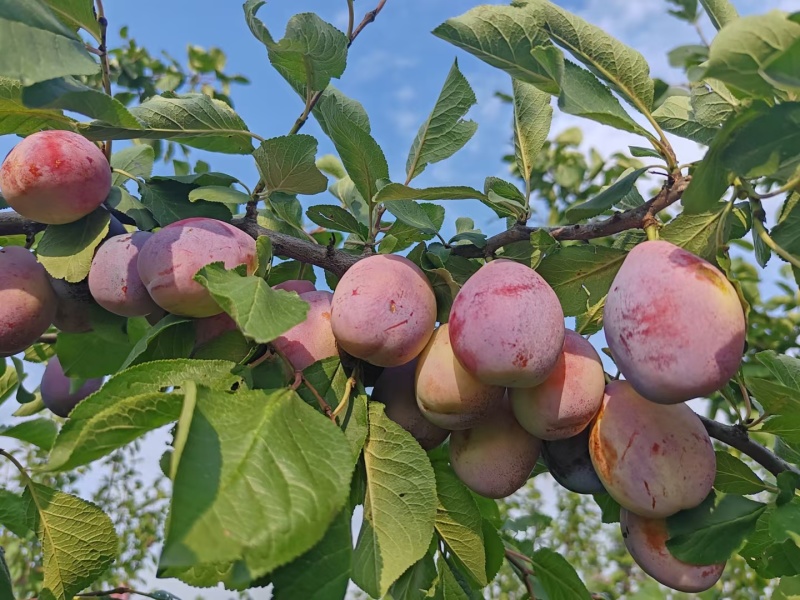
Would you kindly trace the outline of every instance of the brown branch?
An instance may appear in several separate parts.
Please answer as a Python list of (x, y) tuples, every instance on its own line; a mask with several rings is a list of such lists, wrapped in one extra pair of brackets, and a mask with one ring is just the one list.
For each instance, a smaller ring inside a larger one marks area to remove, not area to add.
[(791, 471), (800, 474), (798, 469), (774, 454), (771, 450), (749, 438), (747, 430), (743, 425), (726, 425), (703, 416), (698, 415), (710, 436), (740, 451), (754, 460), (774, 475), (787, 471)]
[(348, 48), (365, 27), (374, 21), (385, 5), (387, 0), (380, 0), (376, 8), (366, 13), (360, 23), (355, 29), (351, 35), (348, 44)]

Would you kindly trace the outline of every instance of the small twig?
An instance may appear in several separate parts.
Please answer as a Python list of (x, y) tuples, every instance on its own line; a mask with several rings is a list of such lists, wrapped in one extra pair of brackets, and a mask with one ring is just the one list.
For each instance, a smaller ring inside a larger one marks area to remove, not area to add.
[(765, 227), (763, 222), (764, 212), (758, 199), (751, 198), (750, 200), (753, 211), (752, 219), (754, 231), (763, 242), (768, 247), (776, 254), (795, 267), (800, 268), (800, 258), (794, 256), (779, 245), (771, 238)]
[(115, 589), (92, 592), (87, 592), (75, 594), (76, 597), (85, 597), (89, 598), (94, 597), (105, 597), (113, 595), (131, 594), (138, 595), (157, 600), (159, 597), (154, 594), (149, 593), (125, 587), (119, 587)]
[(336, 422), (335, 417), (332, 410), (330, 406), (314, 387), (308, 380), (304, 375), (302, 378), (303, 382), (315, 397), (321, 409), (328, 418), (335, 423)]
[(752, 413), (752, 406), (747, 388), (741, 375), (741, 373), (737, 373), (736, 378), (735, 378), (741, 392), (745, 406), (745, 414), (742, 419), (745, 424), (749, 423), (751, 419)]
[(798, 175), (782, 186), (770, 192), (763, 194), (753, 193), (754, 196), (759, 199), (764, 199), (771, 198), (778, 195), (789, 192), (793, 191), (800, 186), (800, 175)]
[(349, 41), (348, 46), (352, 44), (353, 42), (365, 27), (374, 21), (385, 5), (387, 0), (380, 0), (377, 6), (372, 10), (367, 12), (360, 23), (349, 37)]
[(354, 24), (354, 0), (346, 0), (348, 9), (348, 23), (346, 35), (349, 41), (352, 37), (353, 30)]
[(57, 334), (53, 333), (46, 333), (39, 336), (36, 343), (55, 344), (57, 341)]
[(302, 371), (295, 371), (295, 378), (290, 387), (291, 391), (295, 391), (299, 388), (303, 381)]
[(524, 584), (531, 600), (535, 600), (535, 595), (532, 578), (535, 574), (529, 565), (529, 559), (523, 555), (507, 548), (505, 550), (505, 556), (516, 572), (518, 576)]
[[(110, 66), (108, 58), (107, 43), (107, 34), (108, 22), (106, 18), (102, 0), (95, 0), (97, 21), (100, 28), (100, 43), (98, 49), (101, 64), (102, 78), (102, 82), (105, 93), (110, 96), (112, 95), (110, 75)], [(112, 141), (107, 139), (104, 143), (104, 151), (106, 158), (110, 161), (112, 150)]]

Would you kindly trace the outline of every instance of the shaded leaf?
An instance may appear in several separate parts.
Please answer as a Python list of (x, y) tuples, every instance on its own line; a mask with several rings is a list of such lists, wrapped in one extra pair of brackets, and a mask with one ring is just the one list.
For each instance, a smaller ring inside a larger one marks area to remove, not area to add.
[[(22, 103), (22, 85), (17, 81), (0, 76), (0, 135), (9, 134), (27, 135), (46, 129), (74, 130), (76, 121), (57, 110), (41, 109), (35, 109), (27, 107)], [(0, 196), (0, 206), (4, 205)]]
[(279, 191), (292, 194), (315, 194), (325, 191), (327, 186), (327, 179), (318, 169), (315, 162), (317, 147), (317, 140), (309, 135), (296, 134), (269, 139), (263, 142), (253, 153), (259, 172), (268, 192)]
[(375, 202), (388, 202), (402, 200), (446, 200), (477, 199), (482, 200), (486, 197), (481, 192), (473, 188), (466, 186), (447, 186), (416, 189), (397, 183), (390, 183), (380, 189), (377, 193), (374, 199)]
[(10, 437), (25, 442), (32, 444), (46, 451), (50, 450), (56, 437), (58, 430), (56, 423), (50, 419), (40, 418), (21, 422), (12, 426), (6, 426), (0, 427), (0, 436)]
[(531, 561), (535, 575), (550, 600), (589, 600), (591, 596), (575, 570), (562, 555), (548, 548), (543, 548), (538, 550), (531, 555)]
[(632, 171), (622, 177), (599, 193), (599, 194), (590, 200), (580, 204), (574, 205), (567, 209), (566, 215), (570, 223), (573, 223), (596, 216), (611, 208), (628, 194), (633, 188), (635, 183), (650, 167), (644, 167)]
[(82, 280), (88, 275), (95, 249), (108, 233), (110, 218), (108, 211), (101, 208), (74, 222), (61, 225), (49, 225), (39, 241), (36, 251), (38, 260), (52, 277), (74, 283)]
[(758, 493), (768, 488), (764, 483), (744, 462), (725, 451), (715, 451), (717, 471), (714, 483), (714, 487), (717, 491), (725, 493), (746, 495)]

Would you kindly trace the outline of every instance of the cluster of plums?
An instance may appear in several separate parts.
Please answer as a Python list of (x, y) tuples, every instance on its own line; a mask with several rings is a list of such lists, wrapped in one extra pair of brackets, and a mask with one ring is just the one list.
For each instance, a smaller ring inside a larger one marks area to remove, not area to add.
[[(622, 507), (621, 525), (627, 547), (638, 564), (658, 581), (675, 589), (694, 592), (710, 588), (720, 576), (725, 564), (697, 566), (684, 563), (668, 554), (666, 516), (699, 505), (711, 490), (716, 468), (712, 443), (698, 416), (683, 402), (718, 391), (738, 370), (744, 344), (745, 322), (738, 296), (728, 280), (711, 264), (669, 243), (649, 240), (632, 249), (614, 280), (603, 311), (606, 340), (624, 380), (608, 381), (600, 357), (589, 342), (566, 327), (557, 295), (533, 269), (503, 258), (487, 262), (465, 283), (453, 301), (449, 322), (437, 326), (436, 296), (424, 272), (408, 259), (394, 255), (372, 255), (360, 260), (344, 274), (333, 293), (318, 291), (307, 281), (290, 281), (275, 287), (298, 293), (310, 305), (306, 320), (272, 342), (275, 349), (298, 371), (341, 351), (383, 369), (374, 384), (373, 399), (385, 403), (387, 415), (411, 433), (425, 450), (449, 441), (450, 462), (456, 474), (471, 490), (486, 497), (504, 498), (524, 485), (541, 455), (557, 482), (576, 493), (609, 493)], [(237, 326), (193, 277), (205, 264), (222, 261), (228, 269), (243, 264), (251, 275), (256, 267), (256, 242), (237, 228), (215, 219), (191, 218), (168, 225), (155, 232), (128, 232), (108, 238), (96, 252), (87, 281), (92, 297), (104, 309), (125, 317), (172, 314), (195, 318), (198, 346)], [(0, 187), (7, 202), (21, 214), (42, 223), (65, 223), (88, 214), (102, 203), (111, 185), (106, 160), (95, 146), (71, 132), (45, 132), (28, 137), (11, 152), (0, 170)], [(58, 287), (27, 249), (10, 247), (0, 251), (0, 357), (28, 348), (54, 321), (59, 303)], [(48, 386), (64, 401), (53, 411), (66, 416), (85, 390), (72, 394), (56, 358), (50, 360), (42, 385), (43, 399)], [(100, 384), (90, 380), (84, 396)]]

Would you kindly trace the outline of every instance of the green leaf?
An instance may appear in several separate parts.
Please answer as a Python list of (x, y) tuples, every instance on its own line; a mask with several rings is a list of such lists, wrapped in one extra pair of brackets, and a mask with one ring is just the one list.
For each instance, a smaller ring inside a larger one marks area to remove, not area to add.
[(503, 70), (516, 79), (529, 83), (550, 94), (558, 94), (563, 70), (563, 54), (553, 46), (542, 26), (542, 19), (526, 10), (509, 6), (485, 6), (477, 7), (456, 18), (451, 18), (434, 30), (433, 34), (470, 53), (492, 66)]
[(285, 193), (313, 195), (326, 191), (327, 179), (316, 166), (315, 157), (317, 150), (317, 140), (311, 136), (296, 134), (269, 139), (263, 142), (253, 153), (259, 172), (268, 192), (280, 191)]
[(577, 59), (612, 86), (614, 90), (640, 111), (647, 114), (653, 103), (654, 89), (653, 82), (649, 75), (649, 65), (641, 54), (608, 34), (601, 28), (590, 24), (573, 14), (546, 0), (533, 0), (524, 7), (545, 21), (547, 30), (554, 42), (566, 49)]
[(628, 173), (606, 188), (589, 201), (580, 204), (574, 205), (567, 209), (566, 214), (567, 218), (570, 223), (575, 223), (601, 214), (611, 208), (626, 196), (633, 189), (635, 182), (651, 167), (642, 167)]
[(775, 87), (762, 76), (762, 68), (772, 59), (790, 47), (800, 36), (800, 24), (790, 21), (781, 11), (772, 11), (766, 14), (748, 16), (735, 20), (722, 28), (712, 42), (709, 51), (709, 58), (706, 64), (705, 76), (720, 80), (730, 87), (749, 95), (771, 99), (775, 94)]
[(27, 510), (26, 503), (22, 496), (5, 489), (0, 489), (0, 524), (9, 531), (20, 538), (27, 536), (30, 530), (26, 514)]
[(725, 451), (715, 451), (716, 457), (717, 471), (713, 487), (720, 492), (732, 494), (746, 495), (758, 493), (768, 488), (764, 483), (744, 462)]
[(56, 110), (33, 109), (25, 106), (22, 102), (22, 85), (17, 81), (0, 76), (0, 135), (10, 134), (27, 135), (46, 129), (74, 130), (76, 123), (73, 119)]
[(134, 366), (119, 373), (107, 381), (101, 389), (78, 404), (62, 427), (53, 446), (46, 468), (52, 471), (69, 470), (101, 458), (150, 431), (176, 420), (181, 412), (181, 393), (162, 393), (161, 388), (181, 386), (187, 379), (216, 389), (227, 390), (242, 380), (231, 372), (236, 364), (228, 361), (206, 361), (179, 359), (152, 362)]
[(499, 217), (513, 217), (515, 220), (524, 219), (527, 212), (526, 207), (526, 198), (515, 185), (496, 177), (487, 177), (484, 184), (484, 191), (486, 196), (483, 202), (488, 206), (494, 210)]
[(247, 203), (251, 200), (250, 196), (246, 193), (233, 188), (222, 186), (203, 186), (192, 190), (187, 197), (191, 202), (202, 201), (214, 202), (231, 205), (238, 205)]
[(447, 462), (437, 460), (434, 464), (438, 501), (435, 524), (435, 528), (441, 539), (479, 585), (483, 587), (487, 585), (486, 574), (486, 559), (481, 515), (471, 493), (455, 475)]
[(403, 573), (403, 575), (389, 588), (388, 592), (385, 596), (386, 600), (426, 600), (429, 591), (433, 585), (437, 575), (435, 563), (431, 554), (426, 554), (423, 558), (418, 561)]
[(28, 482), (23, 495), (25, 501), (28, 525), (34, 531), (42, 546), (44, 573), (44, 580), (38, 595), (43, 600), (69, 600), (103, 573), (117, 558), (119, 543), (113, 524), (108, 516), (98, 507), (75, 496), (55, 490), (34, 482)]
[(653, 116), (663, 129), (676, 135), (707, 145), (720, 130), (715, 127), (710, 127), (702, 124), (695, 114), (690, 97), (684, 96), (670, 96), (653, 112)]
[(166, 94), (151, 97), (140, 105), (130, 109), (130, 113), (144, 126), (144, 130), (111, 125), (96, 121), (80, 125), (80, 132), (91, 140), (161, 139), (177, 140), (186, 145), (207, 151), (234, 154), (248, 154), (253, 152), (251, 137), (245, 124), (228, 104), (200, 93), (182, 94)]
[[(134, 176), (146, 179), (150, 177), (153, 169), (155, 152), (152, 146), (145, 144), (137, 144), (123, 149), (113, 153), (110, 160), (111, 168), (120, 169)], [(116, 172), (112, 174), (112, 186), (121, 186), (128, 180), (128, 176)]]
[(649, 137), (653, 137), (630, 117), (617, 99), (606, 86), (601, 83), (590, 71), (586, 70), (567, 60), (564, 66), (564, 76), (561, 83), (562, 88), (558, 101), (559, 108), (565, 113), (583, 117), (625, 131)]
[(434, 600), (469, 600), (469, 597), (462, 586), (450, 566), (441, 555), (437, 562), (437, 569), (439, 576), (435, 589)]
[(717, 30), (721, 29), (726, 25), (738, 19), (738, 14), (732, 3), (728, 0), (699, 0), (709, 18)]
[(550, 104), (550, 96), (531, 85), (513, 78), (512, 82), (514, 111), (514, 124), (515, 158), (518, 170), (524, 180), (529, 181), (550, 130), (553, 110)]
[(477, 129), (477, 123), (462, 118), (476, 102), (476, 97), (468, 82), (459, 70), (455, 60), (433, 109), (426, 121), (420, 128), (409, 152), (406, 165), (407, 183), (419, 175), (428, 165), (448, 158), (464, 146), (472, 137)]
[(715, 210), (694, 214), (681, 214), (674, 218), (661, 229), (660, 234), (661, 238), (685, 249), (709, 261), (716, 261), (717, 247), (716, 235), (720, 220), (724, 213), (724, 205), (718, 204)]
[(374, 198), (374, 202), (386, 202), (406, 200), (450, 200), (473, 199), (484, 200), (485, 196), (479, 191), (473, 188), (466, 186), (447, 186), (416, 189), (397, 183), (390, 183), (379, 190)]
[[(270, 577), (274, 586), (272, 598), (276, 600), (342, 600), (345, 596), (349, 581), (352, 556), (351, 521), (349, 511), (343, 511), (336, 517), (320, 542), (304, 554), (290, 563), (274, 571)], [(311, 572), (314, 577), (308, 577)]]
[(158, 223), (162, 226), (191, 217), (205, 217), (230, 222), (231, 212), (227, 205), (200, 200), (189, 202), (189, 194), (199, 186), (194, 184), (177, 181), (173, 179), (160, 179), (152, 178), (147, 184), (139, 183), (141, 202), (149, 211)]
[(69, 377), (86, 378), (98, 377), (116, 372), (129, 354), (134, 344), (129, 338), (125, 330), (126, 321), (115, 316), (110, 324), (99, 324), (93, 321), (94, 330), (87, 333), (75, 334), (59, 332), (55, 348), (56, 353), (65, 372)]
[(691, 103), (694, 119), (703, 126), (714, 128), (721, 126), (740, 106), (739, 102), (721, 81), (708, 78), (691, 86)]
[(6, 426), (0, 427), (0, 436), (14, 438), (34, 445), (44, 450), (48, 451), (52, 448), (58, 429), (56, 423), (50, 419), (40, 418), (21, 422), (13, 426)]
[(574, 316), (584, 313), (589, 299), (595, 302), (606, 295), (616, 274), (628, 253), (621, 250), (600, 246), (586, 245), (584, 246), (572, 246), (559, 249), (544, 258), (537, 270), (555, 291), (561, 303), (565, 316)]
[(0, 75), (20, 81), (24, 86), (66, 75), (92, 75), (100, 71), (100, 65), (86, 49), (81, 39), (55, 16), (41, 0), (27, 0), (23, 2), (3, 1), (0, 5)]
[[(403, 223), (424, 233), (431, 235), (437, 234), (441, 226), (441, 221), (436, 222), (423, 210), (422, 205), (410, 200), (397, 200), (386, 204), (387, 211)], [(444, 209), (439, 206), (443, 217)]]
[(531, 561), (535, 575), (550, 600), (589, 600), (591, 596), (575, 570), (562, 555), (548, 548), (542, 548), (532, 554)]
[(745, 378), (748, 389), (765, 410), (772, 415), (791, 414), (800, 409), (800, 398), (798, 398), (798, 389), (783, 385), (771, 379), (765, 379), (754, 377), (749, 373), (745, 373)]
[(15, 598), (12, 587), (11, 575), (5, 560), (5, 553), (3, 549), (0, 549), (0, 594), (3, 598), (7, 598), (9, 600), (15, 600)]
[(744, 540), (753, 530), (759, 517), (767, 505), (740, 496), (719, 494), (715, 501), (706, 501), (697, 508), (682, 511), (668, 518), (667, 522), (670, 534), (667, 547), (672, 555), (684, 562), (697, 565), (709, 565), (725, 561), (740, 548)]
[(234, 320), (238, 327), (247, 338), (261, 344), (268, 343), (298, 324), (305, 320), (308, 310), (308, 303), (300, 299), (296, 294), (282, 290), (273, 290), (264, 279), (254, 276), (242, 276), (235, 270), (226, 271), (222, 263), (214, 263), (201, 268), (195, 276), (195, 280), (208, 289), (214, 299)]
[(317, 104), (312, 113), (317, 120), (324, 133), (330, 137), (330, 128), (326, 119), (325, 114), (338, 114), (344, 116), (346, 120), (351, 122), (360, 129), (369, 134), (371, 129), (370, 126), (369, 118), (362, 104), (355, 100), (348, 97), (332, 85), (329, 85), (322, 94), (320, 100)]
[(133, 196), (123, 187), (113, 185), (106, 200), (108, 206), (128, 216), (133, 219), (140, 230), (148, 231), (158, 226), (151, 212), (138, 199)]
[(370, 202), (378, 191), (377, 180), (389, 179), (389, 171), (385, 156), (375, 139), (347, 114), (341, 111), (335, 103), (325, 103), (320, 106), (321, 114), (326, 124), (327, 132), (337, 151), (347, 172), (364, 201)]
[(776, 85), (785, 89), (795, 90), (800, 89), (800, 38), (797, 38), (793, 43), (782, 52), (774, 56), (762, 70), (764, 76)]
[(22, 96), (23, 103), (28, 107), (40, 109), (58, 109), (78, 113), (102, 121), (111, 125), (131, 129), (140, 129), (141, 125), (122, 103), (100, 90), (85, 85), (73, 77), (63, 77), (37, 83), (23, 89)]
[(189, 318), (168, 314), (146, 332), (136, 343), (119, 370), (123, 370), (135, 364), (155, 360), (162, 360), (188, 357), (194, 345), (194, 321)]
[(800, 540), (800, 500), (792, 499), (791, 502), (776, 507), (771, 516), (769, 526), (770, 533), (773, 539), (780, 543), (791, 539), (796, 545)]
[(88, 32), (99, 42), (101, 41), (101, 34), (100, 25), (94, 13), (94, 6), (92, 0), (44, 0), (53, 12), (65, 25), (74, 30), (83, 29)]
[(312, 13), (295, 14), (288, 22), (284, 38), (276, 43), (263, 22), (256, 17), (258, 10), (265, 4), (265, 0), (248, 0), (244, 5), (245, 17), (253, 35), (266, 46), (270, 61), (275, 69), (290, 83), (297, 85), (309, 85), (312, 90), (325, 90), (331, 79), (340, 77), (346, 66), (348, 40), (346, 35)]
[(2, 404), (13, 392), (17, 387), (19, 382), (15, 368), (9, 368), (8, 364), (4, 358), (0, 363), (0, 404)]
[(200, 564), (243, 560), (252, 579), (269, 572), (306, 552), (322, 539), (326, 531), (347, 500), (353, 463), (349, 446), (342, 432), (328, 419), (308, 406), (292, 391), (240, 391), (236, 393), (215, 392), (198, 386), (195, 406), (182, 414), (178, 429), (185, 442), (180, 453), (160, 567), (189, 567)]
[(369, 433), (364, 451), (367, 485), (363, 522), (354, 553), (352, 578), (355, 583), (373, 597), (381, 597), (403, 572), (425, 555), (432, 537), (437, 506), (435, 476), (427, 455), (406, 431), (389, 419), (379, 403), (369, 403)]
[(108, 233), (110, 218), (108, 211), (100, 208), (77, 221), (62, 225), (51, 225), (47, 227), (37, 246), (37, 258), (52, 277), (75, 283), (87, 277), (95, 250)]
[(771, 236), (776, 243), (792, 254), (796, 255), (800, 254), (800, 201), (800, 194), (796, 193), (787, 199), (782, 210), (778, 224), (770, 231)]
[(368, 236), (368, 229), (362, 224), (351, 214), (341, 207), (334, 205), (317, 205), (309, 207), (306, 214), (311, 221), (318, 225), (329, 229), (357, 234), (363, 237)]

